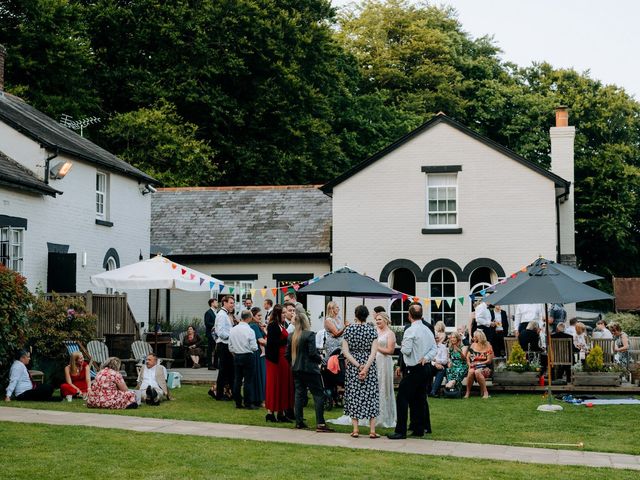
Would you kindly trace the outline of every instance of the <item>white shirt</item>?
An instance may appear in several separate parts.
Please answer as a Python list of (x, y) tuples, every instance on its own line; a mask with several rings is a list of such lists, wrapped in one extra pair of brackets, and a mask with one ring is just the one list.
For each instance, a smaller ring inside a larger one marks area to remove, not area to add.
[(592, 337), (595, 339), (612, 339), (613, 337), (612, 333), (607, 329), (606, 328), (602, 330), (597, 329), (593, 330)]
[(513, 324), (514, 331), (518, 331), (520, 325), (524, 323), (526, 326), (531, 321), (537, 321), (540, 328), (544, 328), (544, 307), (540, 304), (518, 304), (515, 311), (514, 326)]
[(404, 333), (401, 346), (401, 350), (405, 364), (409, 367), (415, 366), (423, 360), (432, 361), (435, 357), (437, 352), (435, 340), (431, 331), (419, 320), (413, 322), (409, 328)]
[(572, 326), (568, 324), (565, 324), (565, 333), (571, 335), (575, 338), (576, 334), (575, 326)]
[(149, 386), (155, 389), (161, 389), (157, 382), (156, 377), (156, 372), (158, 365), (153, 366), (155, 367), (148, 368), (145, 366), (143, 370), (143, 377), (140, 389), (145, 390)]
[(478, 326), (484, 326), (489, 327), (491, 322), (491, 314), (486, 303), (483, 301), (476, 307), (475, 312), (476, 322)]
[(243, 354), (252, 353), (258, 350), (258, 346), (255, 333), (252, 329), (246, 322), (242, 321), (235, 326), (231, 330), (228, 341), (229, 345), (229, 351), (234, 354)]
[(437, 353), (436, 351), (435, 362), (441, 364), (439, 365), (447, 366), (449, 359), (449, 354), (448, 349), (446, 345), (442, 343), (436, 345)]
[(33, 388), (33, 385), (27, 369), (23, 362), (19, 360), (15, 360), (12, 365), (10, 371), (10, 380), (5, 395), (10, 398), (14, 393), (17, 396)]
[(218, 337), (216, 341), (218, 343), (223, 343), (228, 344), (229, 340), (229, 335), (231, 330), (233, 326), (233, 322), (229, 316), (228, 312), (223, 308), (218, 311), (216, 316), (215, 325), (215, 332)]

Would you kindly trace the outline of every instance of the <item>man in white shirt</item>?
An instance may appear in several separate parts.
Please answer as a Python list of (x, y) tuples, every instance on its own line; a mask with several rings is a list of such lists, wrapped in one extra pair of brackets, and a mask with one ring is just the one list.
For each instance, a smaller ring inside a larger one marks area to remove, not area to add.
[(245, 310), (241, 312), (240, 321), (237, 325), (232, 328), (229, 337), (229, 350), (233, 354), (234, 364), (234, 375), (233, 396), (236, 404), (236, 408), (243, 408), (242, 387), (244, 380), (244, 408), (253, 410), (259, 408), (253, 404), (255, 396), (254, 391), (254, 386), (255, 364), (253, 352), (258, 351), (258, 346), (255, 333), (248, 324), (252, 319), (251, 311)]
[(269, 322), (269, 318), (273, 309), (273, 301), (270, 299), (265, 299), (263, 303), (263, 308), (265, 311), (265, 313), (263, 317), (263, 321), (265, 325)]
[[(595, 339), (612, 339), (613, 337), (612, 333), (607, 328), (606, 322), (603, 320), (597, 320), (596, 327), (593, 331), (592, 336)], [(575, 331), (575, 326), (574, 329)]]
[(545, 328), (544, 322), (545, 314), (543, 305), (539, 304), (520, 304), (516, 306), (513, 328), (515, 337), (518, 337), (527, 327), (530, 321), (534, 321), (538, 322), (539, 328)]
[(570, 335), (575, 338), (576, 334), (576, 331), (575, 326), (577, 322), (577, 317), (576, 319), (575, 317), (570, 319), (568, 325), (566, 322), (565, 324), (565, 328), (564, 332)]
[(409, 307), (408, 316), (411, 325), (404, 333), (401, 349), (404, 365), (403, 377), (398, 388), (397, 401), (397, 420), (394, 434), (387, 435), (391, 440), (405, 439), (407, 435), (407, 424), (409, 409), (411, 409), (412, 425), (413, 429), (412, 436), (421, 437), (426, 433), (431, 433), (431, 428), (427, 398), (428, 377), (430, 370), (428, 363), (435, 359), (437, 351), (435, 340), (433, 334), (422, 322), (422, 307), (418, 304), (414, 304)]
[(155, 354), (151, 353), (146, 356), (145, 364), (140, 371), (137, 380), (137, 389), (141, 391), (141, 399), (150, 405), (159, 405), (161, 401), (168, 398), (168, 388), (166, 382), (166, 370), (164, 366), (158, 364), (158, 359)]
[(30, 363), (30, 352), (21, 349), (16, 357), (18, 357), (11, 366), (9, 378), (9, 384), (6, 390), (5, 397), (5, 401), (9, 402), (14, 394), (17, 400), (26, 401), (48, 401), (52, 399), (53, 389), (52, 385), (45, 384), (34, 386), (26, 366)]
[[(222, 299), (222, 308), (217, 312), (215, 322), (215, 331), (217, 336), (216, 343), (216, 347), (218, 358), (218, 375), (215, 396), (215, 400), (228, 400), (224, 395), (224, 389), (226, 385), (233, 387), (234, 383), (234, 363), (233, 358), (229, 350), (229, 336), (234, 324), (234, 318), (233, 314), (235, 306), (235, 298), (231, 295), (225, 295)], [(213, 394), (211, 389), (209, 395)]]
[(491, 343), (493, 340), (493, 331), (491, 327), (492, 320), (491, 319), (491, 313), (485, 300), (482, 300), (475, 308), (475, 316), (476, 324), (478, 329), (483, 331), (487, 339)]

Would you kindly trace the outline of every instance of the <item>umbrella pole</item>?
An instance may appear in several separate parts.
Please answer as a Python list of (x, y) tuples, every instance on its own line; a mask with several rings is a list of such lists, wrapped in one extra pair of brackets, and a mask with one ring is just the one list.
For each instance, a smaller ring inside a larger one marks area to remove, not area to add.
[(537, 409), (539, 411), (544, 411), (551, 412), (564, 410), (562, 406), (552, 404), (551, 377), (551, 369), (552, 361), (551, 363), (552, 350), (551, 339), (548, 318), (548, 306), (545, 302), (545, 319), (544, 317), (547, 342), (547, 373), (548, 377), (547, 390), (547, 404), (540, 405)]
[(343, 323), (347, 321), (346, 303), (346, 297), (343, 297)]
[(154, 331), (155, 333), (154, 352), (157, 356), (158, 348), (158, 321), (159, 301), (159, 297), (160, 289), (156, 289), (156, 296), (155, 317), (155, 326)]

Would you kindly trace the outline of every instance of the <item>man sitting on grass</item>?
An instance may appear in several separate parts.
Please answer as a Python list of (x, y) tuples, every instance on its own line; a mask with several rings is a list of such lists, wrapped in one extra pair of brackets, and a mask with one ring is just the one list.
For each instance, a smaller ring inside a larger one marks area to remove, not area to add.
[(30, 362), (30, 353), (24, 350), (20, 350), (17, 355), (18, 358), (14, 361), (10, 370), (10, 377), (9, 384), (6, 390), (5, 402), (9, 402), (14, 393), (16, 400), (27, 401), (52, 401), (53, 387), (46, 384), (38, 385), (34, 385), (27, 369), (27, 366)]
[(164, 366), (158, 364), (158, 359), (155, 354), (151, 353), (146, 356), (146, 363), (140, 371), (137, 381), (137, 389), (141, 390), (143, 401), (150, 405), (159, 405), (160, 401), (168, 398), (168, 390), (166, 382), (166, 370)]

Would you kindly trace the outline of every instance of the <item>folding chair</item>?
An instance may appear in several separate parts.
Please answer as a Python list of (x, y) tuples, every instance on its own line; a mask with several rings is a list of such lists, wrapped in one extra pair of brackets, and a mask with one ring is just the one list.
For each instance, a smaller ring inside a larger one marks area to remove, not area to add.
[[(153, 351), (150, 344), (144, 341), (140, 340), (136, 340), (131, 344), (131, 348), (132, 356), (137, 362), (136, 366), (141, 366), (149, 353), (153, 353)], [(167, 368), (171, 368), (171, 366), (174, 360), (169, 358), (158, 358), (159, 363), (166, 363)]]
[[(107, 345), (103, 342), (98, 340), (91, 340), (87, 345), (87, 349), (92, 358), (96, 371), (99, 370), (101, 364), (103, 363), (110, 357), (109, 352)], [(122, 363), (125, 368), (121, 369), (120, 372), (126, 379), (127, 373), (126, 364), (131, 363), (137, 361), (133, 359), (120, 359)]]

